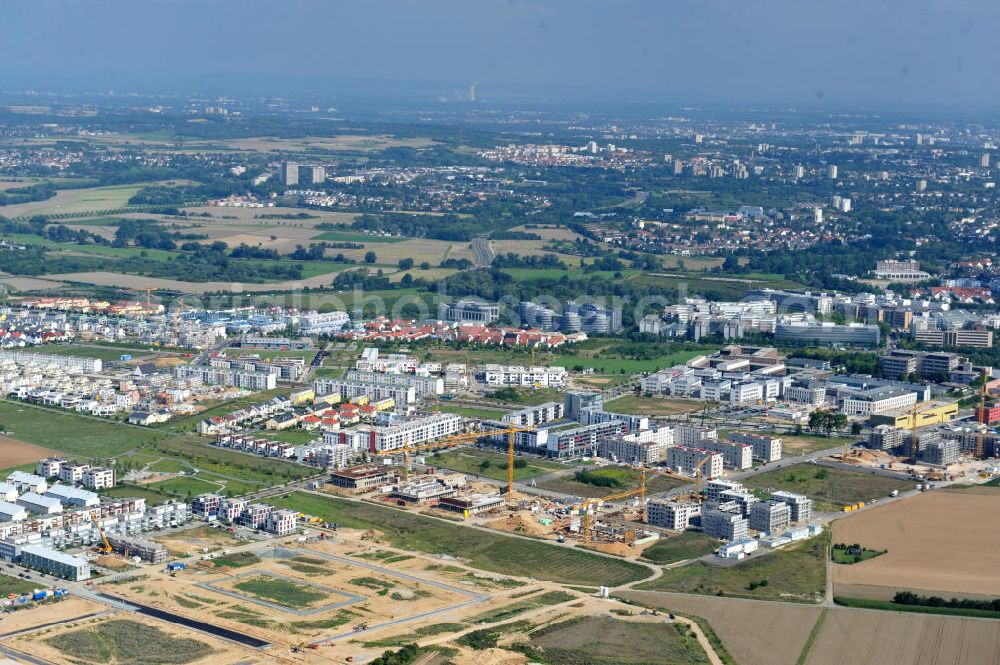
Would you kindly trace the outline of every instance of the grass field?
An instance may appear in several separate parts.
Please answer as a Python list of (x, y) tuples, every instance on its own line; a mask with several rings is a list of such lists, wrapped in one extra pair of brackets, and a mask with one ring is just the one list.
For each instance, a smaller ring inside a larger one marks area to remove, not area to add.
[(134, 621), (119, 619), (108, 621), (51, 637), (44, 641), (66, 655), (74, 663), (121, 663), (136, 662), (137, 655), (141, 654), (141, 661), (150, 665), (181, 665), (209, 656), (213, 648), (202, 642), (170, 634), (158, 628)]
[(440, 405), (435, 405), (435, 410), (445, 413), (452, 413), (471, 418), (494, 420), (500, 419), (504, 415), (505, 411), (497, 409), (460, 406), (444, 403), (440, 403)]
[[(508, 476), (507, 466), (508, 462), (507, 456), (496, 452), (472, 448), (465, 447), (455, 450), (432, 454), (426, 459), (429, 465), (438, 466), (460, 472), (498, 480), (506, 480)], [(514, 469), (514, 477), (516, 481), (524, 480), (546, 474), (558, 469), (563, 469), (563, 465), (523, 456), (517, 456), (514, 461), (523, 460), (528, 466)], [(480, 466), (485, 462), (489, 462), (489, 467)]]
[(19, 578), (6, 575), (0, 574), (0, 597), (6, 598), (10, 594), (15, 594), (30, 593), (38, 586), (35, 583), (23, 580)]
[(299, 429), (289, 429), (285, 430), (270, 430), (257, 432), (257, 435), (270, 440), (279, 441), (296, 445), (302, 445), (318, 439), (322, 438), (322, 432)]
[(771, 600), (778, 600), (813, 603), (821, 600), (825, 587), (827, 549), (830, 535), (826, 534), (729, 566), (715, 566), (699, 561), (677, 568), (666, 570), (659, 579), (637, 586), (638, 590), (667, 591)]
[(163, 492), (176, 495), (193, 497), (204, 493), (221, 491), (222, 485), (211, 482), (194, 477), (179, 477), (152, 484), (152, 487)]
[(133, 359), (144, 355), (140, 353), (132, 353), (120, 349), (96, 346), (82, 345), (59, 345), (49, 345), (36, 349), (39, 353), (68, 356), (81, 357), (98, 358), (105, 362), (118, 361), (122, 354), (128, 354), (133, 355)]
[(194, 435), (185, 435), (157, 442), (157, 450), (169, 456), (182, 459), (196, 468), (225, 477), (230, 476), (249, 482), (269, 485), (278, 484), (314, 475), (316, 471), (307, 467), (276, 458), (266, 458), (210, 446), (207, 441)]
[(157, 505), (173, 497), (157, 490), (151, 485), (120, 484), (113, 488), (100, 491), (101, 496), (121, 498), (141, 498), (145, 499), (148, 505)]
[(660, 398), (627, 395), (605, 403), (606, 410), (618, 413), (658, 416), (669, 416), (698, 411), (704, 406), (697, 401), (672, 398)]
[[(537, 485), (541, 488), (570, 495), (588, 498), (597, 498), (628, 489), (637, 488), (640, 484), (641, 479), (640, 472), (620, 467), (603, 467), (605, 468), (587, 470), (587, 473), (600, 478), (608, 478), (616, 484), (612, 486), (602, 486), (576, 480), (573, 475), (546, 481)], [(661, 492), (684, 485), (683, 481), (665, 477), (648, 475), (646, 484), (647, 492), (653, 493)]]
[(863, 548), (860, 554), (850, 554), (846, 548), (833, 547), (831, 550), (831, 558), (834, 563), (845, 565), (854, 565), (881, 555), (885, 553), (883, 550), (874, 550)]
[(327, 598), (326, 593), (316, 590), (312, 590), (308, 585), (291, 580), (267, 575), (260, 575), (235, 582), (232, 586), (234, 589), (255, 597), (287, 607), (298, 609), (309, 607)]
[(456, 556), (466, 560), (470, 566), (492, 572), (516, 576), (527, 576), (556, 582), (615, 586), (647, 577), (649, 572), (645, 567), (632, 563), (555, 546), (541, 542), (483, 531), (472, 532), (466, 527), (406, 512), (383, 507), (302, 493), (295, 493), (277, 500), (277, 505), (320, 517), (349, 528), (380, 530), (392, 545), (401, 549)]
[(843, 506), (861, 501), (869, 502), (873, 498), (885, 497), (891, 490), (912, 489), (913, 482), (871, 474), (861, 473), (803, 463), (767, 472), (749, 477), (742, 482), (750, 488), (765, 491), (777, 489), (789, 491), (806, 495), (814, 499), (817, 508), (823, 510), (840, 510)]
[(0, 422), (12, 437), (85, 459), (92, 457), (113, 457), (128, 451), (163, 439), (165, 435), (154, 430), (130, 426), (64, 412), (42, 408), (19, 402), (0, 401)]
[(684, 560), (697, 558), (713, 552), (719, 547), (720, 541), (704, 533), (691, 531), (687, 531), (680, 534), (662, 538), (655, 544), (643, 551), (643, 558), (659, 564), (669, 564)]
[(524, 650), (530, 659), (553, 665), (694, 665), (711, 662), (695, 638), (680, 624), (633, 622), (598, 616), (572, 618), (531, 632), (528, 647)]
[(117, 210), (125, 207), (132, 196), (147, 183), (142, 184), (122, 185), (60, 190), (49, 200), (6, 206), (5, 215), (12, 218), (27, 215), (82, 214), (108, 210)]

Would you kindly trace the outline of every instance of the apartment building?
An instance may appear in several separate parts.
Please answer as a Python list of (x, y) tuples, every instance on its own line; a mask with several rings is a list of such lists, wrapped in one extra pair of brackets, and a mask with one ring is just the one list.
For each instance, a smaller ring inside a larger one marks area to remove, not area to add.
[(181, 365), (174, 368), (174, 378), (181, 381), (188, 380), (198, 381), (205, 385), (222, 385), (233, 386), (250, 390), (271, 390), (276, 387), (278, 374), (277, 370), (267, 372), (245, 371), (220, 367), (214, 367), (202, 365)]
[(436, 376), (423, 376), (415, 374), (402, 374), (373, 371), (363, 371), (355, 369), (347, 372), (344, 377), (343, 381), (367, 384), (372, 384), (406, 388), (412, 387), (417, 395), (441, 395), (444, 391), (444, 380)]
[(700, 475), (704, 478), (715, 478), (723, 474), (723, 455), (703, 448), (692, 448), (678, 445), (668, 448), (667, 463), (672, 469), (680, 473), (694, 476), (696, 467), (700, 469)]
[(144, 561), (155, 564), (165, 563), (168, 557), (168, 550), (163, 544), (152, 541), (120, 534), (107, 534), (107, 541), (114, 551), (126, 557), (138, 556)]
[(781, 438), (768, 435), (741, 431), (732, 431), (727, 437), (728, 441), (736, 443), (749, 444), (751, 447), (752, 457), (765, 463), (775, 462), (782, 458), (783, 451)]
[(704, 442), (703, 447), (708, 450), (722, 454), (724, 467), (729, 469), (740, 470), (749, 469), (752, 465), (753, 457), (752, 453), (753, 449), (751, 445), (747, 443), (736, 442), (731, 440), (721, 441), (715, 439), (711, 439)]
[(869, 433), (865, 446), (870, 449), (891, 451), (900, 449), (903, 445), (904, 441), (904, 430), (888, 425), (876, 425)]
[(564, 402), (547, 402), (539, 405), (528, 407), (505, 414), (502, 418), (502, 423), (521, 427), (537, 427), (563, 418), (564, 410)]
[(701, 514), (701, 506), (696, 503), (691, 503), (653, 499), (647, 503), (647, 520), (650, 525), (676, 531), (683, 531), (689, 527), (693, 519)]
[(296, 528), (297, 514), (295, 511), (284, 509), (273, 510), (267, 515), (264, 526), (264, 530), (272, 534), (279, 536), (283, 536), (288, 535), (294, 532)]
[(738, 512), (729, 512), (715, 508), (708, 508), (702, 511), (701, 520), (702, 529), (707, 534), (730, 542), (747, 538), (749, 534), (749, 521)]
[(770, 499), (782, 502), (788, 505), (790, 509), (790, 513), (789, 517), (792, 522), (803, 522), (812, 519), (812, 500), (805, 496), (785, 491), (776, 491), (771, 494)]
[(519, 366), (508, 366), (493, 364), (479, 365), (475, 370), (477, 380), (490, 386), (557, 387), (563, 387), (566, 383), (567, 372), (566, 368), (557, 366), (547, 367), (533, 366), (529, 367)]
[(115, 469), (104, 467), (92, 467), (84, 471), (82, 479), (83, 486), (89, 489), (96, 490), (113, 488), (116, 483), (116, 474)]
[(398, 406), (405, 406), (413, 404), (418, 396), (415, 386), (396, 385), (325, 378), (315, 380), (314, 387), (316, 396), (339, 395), (342, 401), (347, 401), (357, 397), (367, 397), (373, 401), (392, 399)]
[(81, 581), (89, 579), (91, 575), (90, 563), (85, 559), (67, 554), (45, 547), (37, 545), (28, 545), (20, 548), (20, 563), (26, 567), (57, 577), (74, 581)]
[(605, 459), (624, 463), (654, 465), (663, 460), (666, 451), (671, 445), (656, 441), (642, 441), (630, 440), (625, 437), (614, 437), (598, 442), (597, 455)]
[(913, 374), (923, 377), (949, 376), (965, 359), (957, 354), (942, 352), (926, 352), (903, 349), (893, 349), (882, 355), (879, 362), (881, 370), (883, 376), (894, 379), (904, 379)]
[(791, 520), (791, 507), (786, 503), (772, 499), (756, 503), (750, 510), (749, 524), (750, 528), (760, 532), (773, 533), (781, 532), (789, 527)]
[(691, 447), (704, 447), (707, 441), (717, 440), (718, 433), (716, 429), (678, 424), (673, 426), (673, 438), (676, 445)]

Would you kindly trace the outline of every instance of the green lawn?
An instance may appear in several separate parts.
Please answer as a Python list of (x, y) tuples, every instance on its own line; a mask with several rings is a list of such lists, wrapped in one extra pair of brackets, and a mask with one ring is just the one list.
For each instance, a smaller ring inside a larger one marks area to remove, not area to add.
[(16, 577), (0, 574), (0, 598), (5, 598), (10, 594), (14, 594), (31, 593), (37, 586), (35, 582), (26, 581)]
[(849, 554), (846, 547), (844, 548), (833, 547), (831, 550), (831, 558), (834, 563), (845, 565), (852, 565), (884, 554), (886, 550), (873, 550), (862, 548), (861, 554)]
[[(121, 355), (130, 353), (119, 349), (97, 346), (66, 344), (54, 344), (42, 347), (35, 347), (30, 351), (40, 353), (67, 356), (97, 358), (105, 362), (118, 361)], [(135, 358), (141, 357), (144, 354), (130, 354)]]
[(323, 437), (322, 432), (297, 429), (291, 429), (274, 431), (272, 430), (260, 431), (255, 434), (266, 439), (288, 443), (295, 445), (302, 445)]
[(120, 484), (113, 488), (100, 491), (101, 496), (120, 498), (142, 498), (146, 500), (147, 505), (157, 505), (175, 497), (161, 492), (148, 485)]
[(303, 493), (295, 493), (275, 501), (278, 506), (321, 517), (349, 528), (380, 530), (391, 544), (400, 549), (455, 556), (466, 560), (470, 566), (491, 572), (517, 576), (527, 576), (555, 582), (614, 586), (648, 577), (649, 572), (645, 567), (622, 560), (609, 558), (546, 543), (479, 530), (390, 508)]
[(163, 439), (164, 435), (157, 431), (38, 407), (20, 402), (0, 401), (0, 421), (11, 437), (85, 459), (93, 457), (107, 458)]
[(181, 496), (196, 496), (200, 494), (220, 491), (221, 488), (219, 484), (202, 480), (196, 477), (179, 477), (151, 484), (152, 487), (163, 492)]
[(165, 455), (181, 459), (201, 471), (222, 476), (232, 476), (251, 484), (274, 485), (315, 475), (317, 470), (285, 460), (256, 456), (211, 446), (207, 440), (194, 435), (185, 435), (157, 442), (157, 451)]
[(721, 541), (701, 532), (688, 531), (675, 535), (663, 537), (655, 544), (643, 551), (643, 558), (659, 564), (669, 564), (710, 554), (718, 549)]
[(638, 585), (636, 589), (737, 597), (814, 603), (822, 599), (825, 588), (826, 563), (829, 535), (825, 534), (730, 566), (717, 566), (698, 561), (676, 568), (665, 570), (660, 579)]
[(802, 463), (748, 477), (743, 482), (748, 487), (765, 492), (778, 489), (803, 494), (814, 499), (819, 509), (840, 510), (843, 506), (886, 496), (893, 490), (911, 489), (914, 482), (877, 475), (873, 473), (863, 473), (824, 467), (807, 463)]
[[(508, 460), (506, 455), (490, 451), (467, 447), (463, 447), (454, 450), (432, 454), (425, 459), (429, 465), (498, 480), (506, 480), (508, 476)], [(515, 480), (519, 481), (546, 474), (558, 469), (564, 468), (563, 465), (524, 456), (517, 456), (514, 461), (523, 460), (528, 466), (521, 468), (515, 467), (514, 475)], [(489, 467), (480, 466), (485, 462), (489, 462)]]

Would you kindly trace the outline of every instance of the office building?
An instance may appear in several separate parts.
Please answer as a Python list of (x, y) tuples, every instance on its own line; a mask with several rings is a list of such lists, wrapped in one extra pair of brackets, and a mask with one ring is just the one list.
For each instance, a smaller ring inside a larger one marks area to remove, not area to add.
[(842, 344), (867, 346), (872, 347), (879, 345), (881, 337), (880, 328), (876, 325), (867, 325), (855, 323), (843, 325), (817, 322), (790, 322), (775, 324), (775, 342), (784, 342), (813, 343), (823, 345), (838, 345)]
[(466, 323), (477, 323), (486, 324), (495, 322), (499, 319), (500, 305), (493, 303), (489, 303), (468, 299), (463, 299), (451, 304), (439, 303), (438, 316), (439, 320)]

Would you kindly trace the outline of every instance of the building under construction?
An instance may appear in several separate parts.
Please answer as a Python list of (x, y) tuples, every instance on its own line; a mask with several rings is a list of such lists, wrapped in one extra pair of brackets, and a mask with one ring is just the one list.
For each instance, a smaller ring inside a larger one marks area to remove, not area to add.
[(150, 563), (164, 563), (168, 557), (168, 551), (164, 545), (152, 541), (116, 534), (107, 534), (107, 541), (113, 551), (127, 557), (139, 557), (143, 560)]

